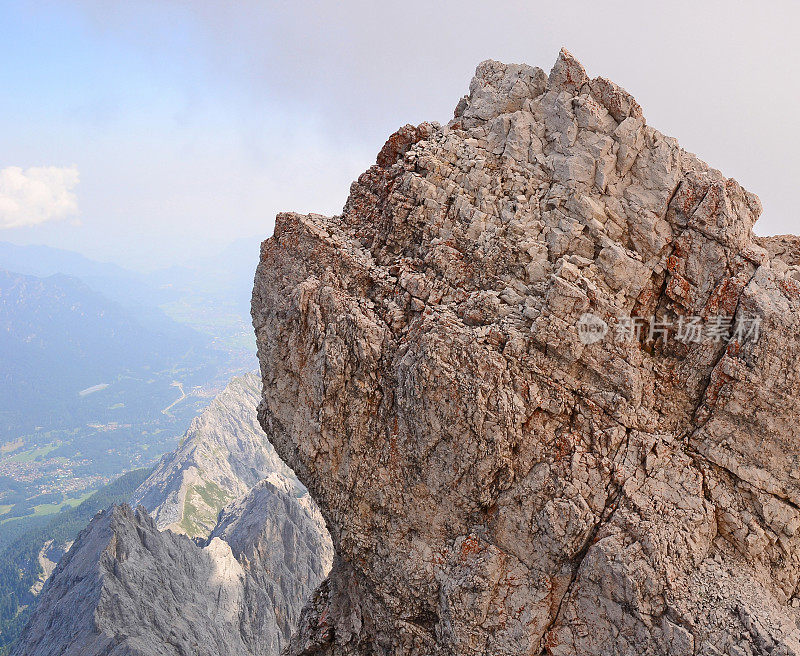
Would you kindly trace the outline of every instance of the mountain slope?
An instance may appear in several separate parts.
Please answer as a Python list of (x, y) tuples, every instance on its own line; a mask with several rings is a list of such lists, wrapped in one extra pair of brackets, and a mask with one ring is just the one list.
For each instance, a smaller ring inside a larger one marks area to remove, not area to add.
[[(243, 601), (243, 572), (225, 544), (218, 540), (207, 549), (202, 549), (185, 537), (168, 532), (160, 533), (146, 513), (134, 512), (126, 505), (99, 514), (79, 537), (71, 550), (59, 565), (44, 593), (36, 613), (24, 632), (20, 644), (12, 653), (17, 655), (92, 656), (102, 654), (221, 654), (248, 653), (234, 624), (238, 622), (238, 609)], [(177, 645), (185, 645), (185, 650), (180, 652)]]
[[(257, 419), (256, 409), (260, 395), (260, 381), (257, 375), (250, 373), (233, 379), (200, 416), (196, 417), (176, 450), (164, 456), (151, 475), (134, 494), (131, 503), (135, 506), (142, 505), (151, 512), (159, 528), (185, 533), (192, 537), (207, 537), (215, 525), (219, 511), (230, 502), (243, 496), (255, 485), (275, 471), (296, 482), (293, 472), (278, 457)], [(303, 487), (296, 483), (299, 490)]]
[(10, 541), (3, 541), (0, 545), (0, 654), (5, 654), (10, 645), (17, 639), (38, 602), (37, 597), (51, 572), (46, 571), (47, 562), (57, 563), (96, 513), (113, 504), (124, 502), (149, 474), (149, 470), (143, 469), (127, 473), (97, 492), (78, 506), (50, 517), (44, 516), (36, 518), (35, 525)]
[(224, 509), (209, 539), (209, 543), (218, 538), (229, 544), (238, 561), (242, 564), (251, 586), (260, 592), (249, 597), (245, 613), (252, 626), (269, 626), (268, 634), (273, 637), (268, 654), (280, 654), (288, 644), (306, 601), (330, 571), (333, 559), (333, 548), (322, 516), (307, 492), (299, 492), (295, 484), (276, 472), (257, 485), (244, 497)]
[[(135, 316), (75, 278), (62, 275), (38, 278), (0, 270), (0, 360), (4, 363), (0, 375), (0, 411), (3, 415), (2, 430), (22, 433), (32, 425), (71, 426), (82, 423), (82, 407), (94, 400), (87, 398), (80, 402), (79, 393), (101, 384), (109, 384), (123, 377), (146, 380), (162, 375), (168, 377), (176, 369), (202, 370), (209, 367), (208, 379), (224, 357), (209, 350), (210, 341), (186, 327), (176, 326), (175, 330), (164, 332), (153, 331), (141, 325)], [(149, 394), (145, 385), (137, 394)]]
[[(8, 386), (3, 391), (17, 395), (51, 395), (62, 386), (74, 393), (121, 370), (160, 367), (179, 344), (168, 339), (162, 341), (145, 329), (123, 308), (94, 291), (78, 279), (62, 275), (38, 278), (0, 270), (0, 353), (6, 366), (3, 373)], [(182, 355), (192, 345), (180, 348)]]
[(202, 546), (182, 535), (160, 530), (142, 508), (134, 512), (127, 504), (98, 514), (62, 560), (45, 588), (39, 605), (13, 654), (17, 656), (130, 656), (206, 655), (277, 656), (287, 643), (306, 599), (328, 571), (333, 551), (321, 517), (306, 494), (298, 498), (294, 485), (276, 473), (260, 484), (244, 500), (227, 510), (218, 531)]

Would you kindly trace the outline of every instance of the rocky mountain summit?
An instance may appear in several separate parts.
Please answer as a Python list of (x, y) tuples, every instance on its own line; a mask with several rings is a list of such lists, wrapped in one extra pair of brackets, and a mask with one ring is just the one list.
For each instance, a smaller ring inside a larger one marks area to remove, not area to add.
[(258, 416), (282, 456), (310, 491), (329, 523), (337, 555), (333, 571), (306, 608), (289, 655), (671, 655), (736, 656), (800, 654), (800, 308), (800, 238), (754, 238), (752, 228), (761, 211), (759, 199), (648, 125), (632, 95), (603, 77), (590, 78), (576, 58), (563, 50), (549, 75), (532, 66), (483, 62), (449, 125), (406, 126), (390, 137), (373, 166), (354, 183), (341, 216), (280, 214), (273, 237), (264, 242), (252, 301), (264, 392)]
[(331, 568), (332, 548), (322, 519), (306, 493), (299, 498), (293, 483), (276, 473), (225, 512), (213, 536), (201, 545), (184, 535), (160, 530), (143, 508), (133, 511), (127, 504), (99, 513), (58, 566), (15, 651), (15, 656), (206, 655), (276, 656), (287, 643), (305, 601)]
[(185, 533), (189, 536), (207, 538), (216, 524), (218, 514), (223, 507), (246, 494), (259, 482), (276, 471), (295, 483), (299, 491), (304, 491), (293, 473), (278, 456), (258, 422), (256, 411), (260, 394), (261, 382), (256, 374), (250, 373), (233, 379), (200, 416), (195, 418), (177, 449), (163, 457), (154, 471), (135, 493), (131, 502), (132, 507), (143, 505), (152, 515), (159, 529)]

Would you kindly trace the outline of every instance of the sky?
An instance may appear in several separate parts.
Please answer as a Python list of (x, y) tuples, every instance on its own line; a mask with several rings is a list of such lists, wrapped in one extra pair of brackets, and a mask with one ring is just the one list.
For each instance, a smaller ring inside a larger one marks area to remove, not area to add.
[(0, 241), (58, 246), (133, 268), (152, 269), (210, 254), (239, 239), (269, 237), (277, 211), (339, 213), (352, 181), (371, 164), (388, 135), (405, 123), (449, 120), (478, 63), (487, 58), (538, 65), (548, 72), (563, 45), (583, 63), (590, 75), (605, 75), (631, 92), (643, 107), (647, 122), (760, 196), (765, 209), (756, 231), (764, 235), (799, 231), (794, 196), (800, 170), (799, 84), (800, 50), (796, 33), (800, 10), (794, 2), (691, 0), (572, 2), (451, 1), (363, 2), (151, 0), (2, 0), (0, 16)]

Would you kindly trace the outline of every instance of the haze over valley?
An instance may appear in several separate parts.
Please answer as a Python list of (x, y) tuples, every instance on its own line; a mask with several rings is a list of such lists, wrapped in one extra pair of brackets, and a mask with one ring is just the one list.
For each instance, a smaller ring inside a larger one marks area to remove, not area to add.
[[(255, 368), (254, 343), (249, 326), (248, 305), (258, 241), (236, 244), (192, 268), (177, 266), (167, 270), (139, 274), (114, 265), (97, 263), (76, 254), (45, 247), (22, 247), (0, 242), (0, 356), (4, 364), (0, 394), (0, 510), (0, 521), (5, 526), (15, 518), (43, 515), (76, 503), (123, 472), (153, 464), (163, 453), (171, 449), (188, 424), (235, 375)], [(239, 262), (240, 267), (220, 263)]]

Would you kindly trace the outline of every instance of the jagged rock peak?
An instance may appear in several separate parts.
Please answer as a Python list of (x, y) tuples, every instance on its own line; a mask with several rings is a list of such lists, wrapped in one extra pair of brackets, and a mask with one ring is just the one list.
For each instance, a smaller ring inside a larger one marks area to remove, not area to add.
[(13, 653), (17, 656), (159, 656), (167, 654), (277, 656), (288, 643), (305, 601), (329, 571), (333, 549), (318, 510), (306, 493), (299, 493), (294, 483), (275, 472), (243, 498), (225, 509), (213, 535), (205, 542), (159, 529), (143, 507), (117, 506), (98, 514), (79, 536), (44, 588), (41, 600)]
[(321, 514), (307, 492), (299, 492), (294, 482), (275, 472), (253, 488), (249, 494), (226, 507), (220, 514), (219, 521), (209, 537), (209, 543), (218, 538), (229, 544), (236, 558), (244, 563), (252, 564), (268, 576), (263, 585), (275, 588), (271, 596), (282, 605), (278, 616), (286, 623), (281, 627), (284, 637), (289, 637), (298, 617), (298, 604), (290, 601), (307, 597), (320, 581), (326, 577), (332, 566), (333, 548)]
[(184, 533), (191, 537), (206, 538), (215, 527), (220, 510), (229, 503), (242, 497), (261, 480), (276, 472), (294, 482), (302, 493), (302, 488), (289, 468), (280, 460), (258, 422), (256, 411), (261, 385), (257, 375), (249, 373), (232, 379), (225, 388), (192, 423), (176, 449), (163, 456), (153, 472), (134, 493), (131, 504), (135, 507), (141, 504), (152, 514), (159, 528)]
[[(231, 640), (246, 653), (239, 631), (234, 631), (244, 575), (241, 567), (225, 543), (219, 540), (203, 550), (187, 538), (168, 531), (161, 534), (143, 508), (134, 512), (127, 504), (99, 513), (78, 537), (71, 550), (62, 559), (46, 586), (40, 603), (13, 654), (19, 656), (90, 656), (110, 654), (143, 655), (179, 652), (179, 643), (195, 654), (227, 653), (225, 649)], [(164, 645), (172, 645), (166, 653)]]
[(457, 106), (450, 127), (472, 127), (500, 115), (530, 108), (525, 101), (532, 101), (546, 92), (574, 94), (590, 94), (618, 123), (631, 116), (644, 121), (641, 108), (629, 93), (606, 78), (600, 77), (590, 80), (580, 62), (567, 49), (562, 49), (548, 77), (540, 68), (517, 64), (505, 64), (490, 59), (480, 64), (470, 85), (470, 93), (461, 100)]
[(593, 78), (564, 50), (549, 76), (532, 67), (483, 62), (449, 125), (406, 126), (390, 138), (376, 164), (358, 178), (340, 216), (280, 214), (272, 237), (263, 243), (253, 297), (253, 317), (264, 389), (258, 416), (280, 453), (317, 500), (331, 530), (337, 555), (332, 573), (306, 610), (288, 654), (344, 656), (369, 654), (550, 656), (799, 654), (800, 584), (800, 336), (800, 238), (755, 239), (751, 230), (762, 209), (758, 198), (648, 125), (631, 94), (604, 78)]

